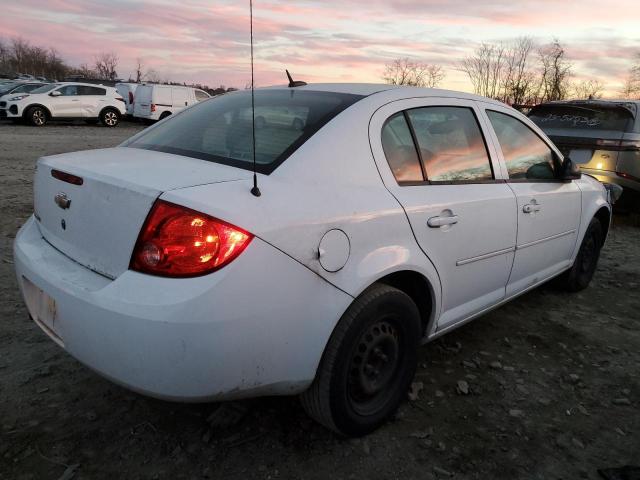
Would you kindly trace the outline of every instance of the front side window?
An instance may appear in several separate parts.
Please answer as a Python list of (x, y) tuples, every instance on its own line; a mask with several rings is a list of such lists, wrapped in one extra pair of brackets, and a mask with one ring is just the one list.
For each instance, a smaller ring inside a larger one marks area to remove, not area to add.
[(46, 93), (60, 86), (59, 84), (48, 84), (41, 86), (32, 91), (31, 93), (36, 94)]
[(395, 178), (398, 183), (409, 182), (424, 181), (422, 169), (416, 148), (403, 111), (389, 118), (383, 127), (381, 136), (384, 153)]
[(74, 85), (67, 85), (57, 90), (60, 91), (63, 96), (75, 96), (79, 94), (78, 89), (79, 91), (78, 86)]
[[(234, 92), (197, 104), (174, 118), (144, 132), (124, 145), (130, 147), (172, 153), (251, 170), (253, 155), (251, 94), (247, 92)], [(363, 97), (359, 95), (291, 89), (259, 90), (255, 92), (255, 121), (256, 171), (269, 174), (323, 126), (339, 113)]]
[(510, 179), (539, 180), (551, 180), (555, 179), (554, 162), (554, 156), (550, 147), (526, 125), (512, 116), (494, 111), (488, 110), (487, 114), (498, 139), (507, 168)]
[(205, 92), (198, 90), (195, 91), (196, 100), (199, 102), (207, 99), (210, 98)]
[(426, 170), (427, 179), (431, 182), (474, 182), (492, 180), (493, 175), (487, 149), (478, 122), (471, 108), (463, 107), (434, 106), (414, 109), (407, 111), (408, 116), (415, 133), (422, 160)]

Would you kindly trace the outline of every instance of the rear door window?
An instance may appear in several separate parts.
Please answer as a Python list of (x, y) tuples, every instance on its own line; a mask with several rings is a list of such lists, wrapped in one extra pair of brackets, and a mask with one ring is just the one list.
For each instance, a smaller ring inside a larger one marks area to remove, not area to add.
[[(126, 146), (177, 154), (251, 170), (253, 157), (251, 94), (244, 91), (225, 94), (205, 102), (199, 103), (172, 119), (146, 131), (130, 140)], [(256, 171), (269, 174), (323, 126), (342, 111), (363, 97), (358, 95), (290, 89), (284, 90), (259, 90), (255, 92), (255, 119)]]
[(553, 151), (540, 137), (521, 121), (509, 115), (495, 111), (487, 110), (488, 117), (498, 139), (508, 171), (510, 179), (529, 180), (553, 180), (555, 176), (555, 165)]
[(80, 86), (79, 89), (80, 95), (106, 95), (106, 90), (103, 88), (88, 86)]
[(389, 118), (383, 127), (381, 136), (384, 153), (394, 176), (399, 184), (410, 182), (421, 182), (425, 180), (415, 144), (408, 124), (404, 113), (400, 112)]
[(494, 178), (486, 145), (477, 120), (471, 108), (464, 107), (434, 106), (407, 110), (408, 117), (415, 134), (420, 156), (424, 165), (428, 182), (477, 182), (488, 181)]
[(67, 85), (57, 90), (61, 92), (63, 96), (74, 96), (79, 95), (79, 87), (75, 85)]

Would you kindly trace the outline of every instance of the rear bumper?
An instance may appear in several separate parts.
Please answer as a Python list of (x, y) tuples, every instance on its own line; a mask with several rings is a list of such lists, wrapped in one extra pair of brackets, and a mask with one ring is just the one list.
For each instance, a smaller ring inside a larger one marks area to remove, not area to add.
[[(36, 323), (74, 357), (100, 374), (132, 390), (163, 399), (187, 401), (205, 401), (264, 395), (300, 393), (312, 382), (325, 345), (337, 321), (352, 299), (295, 261), (256, 237), (244, 253), (224, 269), (207, 276), (188, 279), (168, 279), (127, 271), (115, 280), (108, 279), (76, 263), (49, 245), (42, 237), (33, 216), (19, 231), (14, 244), (14, 257), (18, 282), (23, 293), (34, 286), (55, 301), (53, 331), (49, 331), (36, 317)], [(30, 313), (38, 310), (28, 305)]]

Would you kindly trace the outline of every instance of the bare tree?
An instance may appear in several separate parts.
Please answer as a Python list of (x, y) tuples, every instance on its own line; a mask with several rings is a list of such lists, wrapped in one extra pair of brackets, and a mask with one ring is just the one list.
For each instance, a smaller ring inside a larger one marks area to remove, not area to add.
[(444, 79), (445, 75), (442, 67), (433, 64), (423, 63), (411, 60), (408, 58), (397, 59), (385, 65), (385, 69), (382, 78), (386, 83), (394, 85), (403, 85), (433, 88), (437, 86)]
[(558, 40), (554, 39), (552, 43), (539, 49), (538, 54), (539, 60), (541, 67), (541, 79), (540, 88), (542, 101), (560, 100), (564, 99), (568, 95), (570, 88), (569, 80), (571, 75), (572, 63), (566, 58), (564, 49)]
[(633, 99), (640, 99), (640, 53), (636, 57), (636, 58), (634, 63), (630, 69), (622, 90), (621, 89), (621, 93), (624, 98)]
[(494, 44), (482, 43), (474, 52), (473, 54), (463, 59), (460, 70), (466, 73), (472, 84), (475, 93), (486, 97), (495, 98), (502, 97), (504, 84), (503, 78), (506, 62), (506, 50), (503, 44)]
[(97, 74), (99, 78), (104, 79), (114, 80), (117, 78), (117, 74), (116, 70), (118, 63), (118, 57), (116, 53), (112, 52), (104, 52), (99, 54), (95, 58), (95, 63), (94, 67)]
[(536, 74), (532, 67), (531, 53), (534, 51), (535, 43), (531, 37), (520, 37), (512, 42), (506, 49), (504, 71), (503, 69), (502, 89), (503, 95), (501, 100), (507, 103), (518, 104), (527, 104), (532, 103), (537, 89), (537, 83)]
[(602, 98), (604, 89), (604, 84), (600, 81), (596, 79), (589, 79), (574, 83), (572, 87), (571, 92), (573, 96), (579, 99), (597, 99)]
[(157, 71), (153, 69), (149, 69), (145, 74), (143, 78), (144, 78), (144, 80), (150, 83), (162, 83), (162, 80), (160, 75)]

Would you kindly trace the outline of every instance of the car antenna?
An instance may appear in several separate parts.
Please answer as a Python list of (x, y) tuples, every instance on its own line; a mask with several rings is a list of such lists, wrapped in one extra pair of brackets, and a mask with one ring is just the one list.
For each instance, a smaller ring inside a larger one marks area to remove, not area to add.
[(287, 69), (285, 71), (289, 81), (288, 87), (290, 88), (307, 85), (307, 83), (303, 81), (294, 81), (291, 75)]
[(256, 146), (255, 123), (255, 107), (254, 84), (254, 65), (253, 42), (253, 15), (252, 0), (250, 0), (250, 41), (251, 63), (251, 99), (252, 121), (252, 146), (253, 168), (253, 186), (251, 189), (251, 193), (256, 197), (261, 197), (261, 192), (257, 184), (256, 161)]

